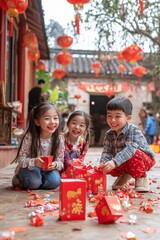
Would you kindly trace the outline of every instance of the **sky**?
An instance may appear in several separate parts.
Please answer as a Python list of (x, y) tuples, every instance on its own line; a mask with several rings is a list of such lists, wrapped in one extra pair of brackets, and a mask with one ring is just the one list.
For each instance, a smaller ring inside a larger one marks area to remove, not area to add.
[[(45, 23), (48, 24), (50, 19), (52, 19), (56, 21), (66, 30), (65, 34), (68, 34), (67, 29), (67, 24), (74, 20), (75, 16), (75, 12), (72, 4), (71, 4), (65, 0), (42, 0), (42, 5), (44, 12)], [(76, 36), (78, 37), (73, 39), (73, 44), (72, 48), (78, 49), (95, 50), (95, 46), (93, 40), (93, 34), (91, 34), (91, 32), (85, 30), (81, 22), (80, 24), (80, 35), (78, 35)], [(87, 5), (89, 4), (85, 4), (84, 7), (83, 12), (87, 9)]]

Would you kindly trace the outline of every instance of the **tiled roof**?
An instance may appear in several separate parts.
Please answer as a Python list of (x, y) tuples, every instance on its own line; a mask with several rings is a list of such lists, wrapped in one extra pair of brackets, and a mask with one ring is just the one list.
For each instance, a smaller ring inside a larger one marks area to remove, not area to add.
[[(123, 63), (117, 60), (117, 53), (113, 53), (110, 60), (100, 60), (100, 55), (98, 51), (84, 50), (75, 50), (69, 49), (68, 52), (72, 54), (73, 59), (71, 64), (67, 67), (67, 78), (74, 77), (93, 78), (95, 77), (94, 72), (92, 68), (92, 63), (95, 61), (99, 61), (101, 65), (100, 71), (99, 74), (99, 78), (106, 78), (108, 77), (114, 79), (132, 79), (139, 78), (132, 74), (132, 71), (133, 65), (126, 61), (122, 64), (124, 64), (126, 68), (123, 75), (119, 70), (119, 65)], [(63, 51), (59, 48), (55, 49), (50, 49), (50, 60), (48, 63), (48, 68), (52, 71), (57, 68), (62, 67), (62, 65), (58, 64), (56, 61), (55, 56), (61, 51)], [(146, 80), (151, 77), (150, 76), (148, 72), (142, 79)], [(107, 56), (106, 52), (105, 55), (106, 56), (110, 57), (109, 52)]]

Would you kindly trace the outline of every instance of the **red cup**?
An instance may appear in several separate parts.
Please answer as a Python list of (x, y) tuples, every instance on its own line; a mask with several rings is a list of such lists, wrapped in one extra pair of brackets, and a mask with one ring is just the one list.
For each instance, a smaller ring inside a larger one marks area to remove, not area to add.
[(44, 161), (44, 165), (43, 170), (48, 170), (49, 166), (53, 165), (52, 164), (53, 158), (53, 156), (44, 156), (40, 158)]

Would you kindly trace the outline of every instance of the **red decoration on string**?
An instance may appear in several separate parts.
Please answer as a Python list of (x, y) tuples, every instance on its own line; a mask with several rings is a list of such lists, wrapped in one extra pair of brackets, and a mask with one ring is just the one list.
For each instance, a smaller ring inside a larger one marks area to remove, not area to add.
[(76, 31), (77, 34), (80, 34), (80, 15), (78, 12), (75, 17), (75, 21)]
[(40, 59), (40, 51), (37, 49), (36, 48), (34, 52), (32, 51), (28, 51), (28, 58), (33, 61), (36, 61)]
[(70, 64), (72, 61), (72, 55), (70, 53), (66, 52), (61, 52), (56, 55), (56, 59), (58, 63), (65, 66)]
[(94, 70), (95, 76), (98, 77), (99, 75), (99, 71), (101, 67), (100, 62), (96, 61), (92, 63), (92, 67)]
[(38, 49), (38, 39), (35, 33), (29, 30), (25, 32), (22, 38), (22, 44), (23, 46), (28, 48), (31, 49)]
[(0, 6), (10, 17), (10, 27), (9, 34), (10, 32), (10, 37), (12, 37), (13, 33), (13, 26), (14, 18), (18, 16), (18, 14), (22, 14), (24, 13), (28, 6), (28, 0), (0, 0)]
[(122, 51), (119, 51), (117, 55), (117, 60), (120, 61), (124, 61), (125, 60), (123, 56)]
[(79, 99), (81, 98), (81, 95), (80, 94), (76, 94), (75, 93), (74, 98)]
[(71, 37), (64, 34), (64, 35), (61, 36), (57, 38), (57, 44), (64, 49), (66, 49), (72, 45), (73, 41), (73, 39)]
[(109, 90), (106, 92), (106, 96), (109, 97), (113, 96), (114, 94), (115, 93), (111, 90)]
[(52, 75), (54, 78), (58, 79), (62, 79), (66, 74), (65, 70), (61, 68), (56, 68), (58, 69), (55, 69)]
[(74, 8), (76, 12), (75, 20), (76, 32), (78, 34), (80, 34), (80, 13), (78, 11), (84, 7), (82, 6), (90, 1), (91, 0), (67, 0), (68, 2), (74, 5)]
[(143, 14), (144, 12), (144, 4), (143, 0), (139, 0), (140, 12), (140, 14)]
[(132, 73), (139, 77), (141, 77), (145, 75), (147, 71), (147, 69), (145, 67), (141, 66), (136, 66), (135, 68), (134, 66)]
[(142, 49), (137, 45), (136, 44), (132, 44), (132, 45), (126, 48), (122, 51), (122, 55), (125, 60), (132, 62), (136, 62), (142, 60), (143, 56), (144, 58), (144, 53)]
[(46, 66), (44, 62), (42, 61), (40, 61), (37, 63), (36, 70), (41, 70), (46, 71)]
[(126, 68), (124, 64), (120, 64), (118, 68), (119, 68), (119, 70), (121, 73), (121, 77), (125, 76), (124, 75), (123, 73), (126, 69)]

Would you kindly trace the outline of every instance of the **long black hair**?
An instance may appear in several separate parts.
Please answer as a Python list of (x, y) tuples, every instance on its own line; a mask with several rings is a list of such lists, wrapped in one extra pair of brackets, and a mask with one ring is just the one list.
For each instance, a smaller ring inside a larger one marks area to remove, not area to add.
[[(30, 157), (32, 158), (37, 157), (38, 153), (38, 150), (40, 150), (40, 137), (41, 129), (40, 127), (36, 125), (35, 120), (39, 120), (45, 113), (47, 111), (50, 109), (55, 109), (57, 114), (60, 120), (60, 115), (56, 106), (53, 104), (49, 102), (44, 102), (35, 107), (31, 110), (28, 127), (24, 135), (20, 144), (16, 158), (14, 159), (12, 163), (15, 162), (18, 156), (23, 143), (23, 141), (26, 135), (29, 133), (31, 134), (31, 140), (32, 138), (30, 153)], [(59, 137), (61, 128), (60, 123), (58, 127), (52, 135), (52, 145), (51, 152), (50, 154), (56, 158), (56, 152), (58, 147), (59, 141)]]

